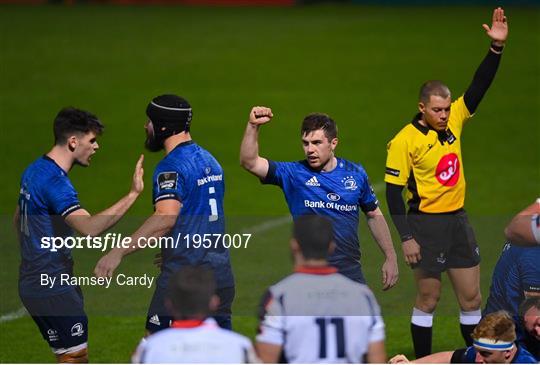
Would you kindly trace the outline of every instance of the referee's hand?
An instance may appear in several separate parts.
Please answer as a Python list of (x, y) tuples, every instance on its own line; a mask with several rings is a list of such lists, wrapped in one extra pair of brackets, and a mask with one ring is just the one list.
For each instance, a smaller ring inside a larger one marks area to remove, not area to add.
[(402, 247), (406, 263), (409, 265), (416, 264), (421, 260), (420, 247), (419, 245), (413, 237), (413, 239), (412, 239), (402, 242)]

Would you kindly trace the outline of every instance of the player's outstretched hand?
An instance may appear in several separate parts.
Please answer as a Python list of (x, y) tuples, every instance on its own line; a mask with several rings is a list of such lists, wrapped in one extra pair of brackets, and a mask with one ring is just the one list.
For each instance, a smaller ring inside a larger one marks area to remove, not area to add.
[(486, 30), (486, 34), (494, 41), (497, 46), (503, 46), (505, 43), (508, 36), (508, 26), (506, 17), (502, 8), (498, 7), (493, 12), (492, 22), (491, 29), (487, 24), (483, 24), (483, 28)]
[(94, 275), (97, 277), (112, 277), (115, 270), (120, 264), (122, 259), (122, 255), (118, 253), (114, 250), (112, 250), (102, 257), (98, 262), (94, 270)]
[(421, 260), (420, 247), (418, 243), (417, 243), (415, 239), (411, 239), (402, 243), (403, 255), (404, 253), (405, 260), (408, 265), (415, 264), (416, 264)]
[(138, 194), (139, 194), (143, 191), (144, 187), (144, 182), (143, 178), (144, 174), (143, 164), (144, 160), (144, 156), (145, 155), (141, 154), (136, 164), (133, 176), (132, 183), (131, 192)]
[(272, 110), (269, 108), (261, 106), (252, 107), (249, 118), (249, 123), (253, 125), (260, 125), (268, 123), (272, 118), (273, 117)]
[(394, 256), (394, 258), (387, 258), (384, 263), (382, 267), (383, 290), (387, 290), (393, 287), (397, 283), (399, 275), (399, 272), (397, 260)]
[(410, 363), (410, 362), (405, 355), (401, 354), (400, 354), (391, 358), (389, 361), (390, 364)]

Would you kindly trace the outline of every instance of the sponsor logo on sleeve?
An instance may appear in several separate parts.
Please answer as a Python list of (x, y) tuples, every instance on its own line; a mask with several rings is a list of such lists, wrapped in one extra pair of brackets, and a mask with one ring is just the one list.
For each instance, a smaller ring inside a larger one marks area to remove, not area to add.
[(397, 177), (399, 177), (400, 173), (400, 170), (393, 169), (388, 167), (386, 167), (386, 174), (391, 175)]
[(173, 190), (177, 188), (177, 184), (178, 174), (175, 172), (163, 172), (158, 175), (157, 179), (158, 185), (158, 189), (161, 190), (168, 190), (173, 189)]

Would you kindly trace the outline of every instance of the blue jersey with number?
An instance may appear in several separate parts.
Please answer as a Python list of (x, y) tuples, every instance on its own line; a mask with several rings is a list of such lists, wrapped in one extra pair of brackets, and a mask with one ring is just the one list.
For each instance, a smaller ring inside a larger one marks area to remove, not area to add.
[[(476, 355), (477, 351), (474, 346), (470, 346), (464, 350), (459, 350), (463, 355), (456, 359), (453, 356), (452, 363), (475, 363)], [(526, 350), (517, 345), (517, 351), (512, 360), (511, 363), (518, 363), (522, 364), (527, 363), (537, 363), (536, 359)]]
[(311, 214), (324, 215), (331, 219), (333, 224), (336, 247), (335, 251), (329, 258), (330, 264), (338, 268), (341, 273), (353, 280), (365, 283), (359, 262), (360, 256), (358, 229), (360, 209), (365, 212), (375, 210), (378, 206), (378, 202), (364, 169), (361, 165), (342, 159), (338, 157), (336, 168), (328, 172), (318, 171), (311, 169), (307, 161), (287, 162), (279, 162), (269, 161), (269, 169), (266, 178), (262, 180), (263, 183), (277, 185), (282, 188), (290, 211), (293, 218)]
[[(60, 294), (75, 289), (71, 286), (60, 283), (60, 274), (72, 274), (73, 264), (70, 249), (63, 247), (54, 252), (49, 248), (42, 248), (42, 238), (71, 236), (73, 232), (69, 226), (64, 222), (64, 218), (72, 212), (81, 208), (77, 194), (65, 171), (47, 156), (43, 156), (32, 163), (24, 172), (21, 179), (20, 193), (18, 202), (20, 215), (19, 235), (20, 239), (21, 262), (19, 273), (19, 294), (24, 297), (42, 297)], [(47, 285), (41, 285), (42, 275), (56, 279), (52, 289)]]
[(175, 199), (181, 202), (182, 206), (174, 228), (168, 235), (171, 239), (172, 245), (166, 245), (162, 242), (161, 248), (163, 260), (162, 271), (157, 284), (163, 287), (167, 286), (170, 275), (175, 272), (183, 265), (207, 265), (213, 269), (218, 288), (234, 286), (234, 281), (230, 261), (229, 251), (226, 247), (229, 242), (224, 238), (225, 226), (223, 203), (224, 195), (224, 177), (222, 168), (216, 159), (207, 151), (191, 141), (179, 144), (157, 165), (153, 177), (153, 200), (154, 204), (166, 199)]
[(510, 243), (506, 243), (503, 248), (501, 255), (494, 269), (490, 291), (485, 310), (484, 315), (500, 310), (505, 310), (514, 316), (518, 316), (518, 308), (520, 304), (525, 298), (524, 292), (529, 292), (540, 293), (540, 246), (532, 247), (522, 247), (514, 245)]

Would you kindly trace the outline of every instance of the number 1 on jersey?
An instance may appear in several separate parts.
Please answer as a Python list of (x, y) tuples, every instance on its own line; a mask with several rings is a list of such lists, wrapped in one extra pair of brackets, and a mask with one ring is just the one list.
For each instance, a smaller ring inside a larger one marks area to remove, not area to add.
[[(209, 215), (209, 222), (213, 222), (218, 220), (218, 212), (217, 203), (216, 199), (212, 198), (209, 198), (209, 203), (211, 211), (211, 215)], [(213, 187), (209, 187), (209, 194), (214, 194), (215, 192), (215, 188)]]

